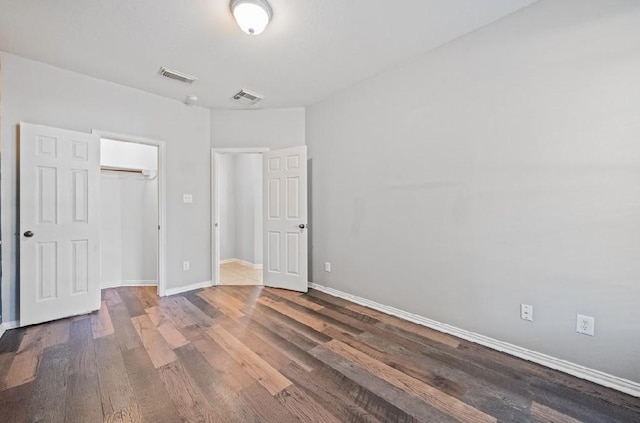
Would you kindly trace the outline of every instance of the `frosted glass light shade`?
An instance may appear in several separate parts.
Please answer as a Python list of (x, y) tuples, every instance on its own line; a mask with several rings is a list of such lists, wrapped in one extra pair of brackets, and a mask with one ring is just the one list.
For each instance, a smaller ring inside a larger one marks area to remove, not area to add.
[(272, 15), (272, 11), (270, 6), (266, 0), (232, 0), (230, 6), (235, 19), (242, 30), (248, 34), (255, 35), (262, 33), (264, 31), (270, 20)]

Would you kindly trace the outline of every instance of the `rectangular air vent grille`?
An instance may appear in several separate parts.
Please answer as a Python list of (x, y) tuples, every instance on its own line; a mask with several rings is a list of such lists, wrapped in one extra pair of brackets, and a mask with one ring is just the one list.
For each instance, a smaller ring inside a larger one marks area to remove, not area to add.
[(165, 68), (166, 67), (160, 67), (159, 75), (182, 82), (189, 84), (192, 84), (196, 79), (196, 78), (186, 74)]
[(243, 104), (248, 105), (254, 105), (260, 101), (264, 98), (262, 95), (242, 89), (237, 93), (233, 97), (233, 99)]

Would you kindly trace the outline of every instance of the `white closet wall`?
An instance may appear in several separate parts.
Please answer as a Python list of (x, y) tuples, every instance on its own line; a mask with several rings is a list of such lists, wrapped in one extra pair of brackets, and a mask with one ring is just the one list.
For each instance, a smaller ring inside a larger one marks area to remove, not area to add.
[[(151, 178), (135, 173), (102, 171), (101, 214), (101, 285), (104, 287), (126, 285), (150, 285), (157, 284), (158, 248), (158, 185), (156, 176)], [(157, 170), (157, 148), (136, 144), (108, 141), (109, 149), (105, 155), (105, 144), (103, 140), (101, 166), (129, 169)], [(136, 146), (135, 153), (132, 154), (131, 144)], [(118, 152), (118, 144), (125, 148)]]

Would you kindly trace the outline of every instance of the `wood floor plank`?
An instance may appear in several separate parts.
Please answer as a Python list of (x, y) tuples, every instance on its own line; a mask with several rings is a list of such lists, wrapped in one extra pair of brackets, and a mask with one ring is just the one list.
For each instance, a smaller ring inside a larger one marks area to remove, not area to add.
[(66, 343), (69, 341), (70, 333), (70, 329), (71, 323), (70, 319), (64, 319), (52, 322), (47, 324), (42, 337), (43, 349), (53, 346)]
[[(304, 351), (308, 351), (321, 343), (326, 342), (331, 339), (326, 335), (316, 331), (309, 333), (307, 327), (293, 320), (286, 321), (280, 313), (274, 312), (280, 316), (275, 316), (260, 309), (256, 309), (252, 315), (243, 319), (243, 322), (257, 322), (270, 331), (278, 334), (292, 344)], [(297, 325), (303, 328), (301, 331)]]
[(296, 423), (302, 420), (289, 410), (285, 409), (277, 399), (273, 396), (262, 386), (258, 384), (254, 384), (249, 387), (243, 389), (240, 393), (241, 397), (250, 409), (255, 411), (258, 422), (269, 422)]
[(296, 413), (300, 420), (304, 422), (333, 423), (339, 423), (340, 421), (327, 410), (321, 406), (315, 401), (303, 393), (301, 390), (294, 386), (290, 386), (283, 390), (276, 395), (276, 399), (286, 407), (289, 410)]
[(6, 331), (0, 338), (0, 354), (5, 353), (16, 352), (18, 349), (26, 332), (26, 328), (14, 328)]
[(189, 344), (175, 350), (180, 361), (190, 376), (198, 386), (211, 406), (217, 422), (231, 422), (235, 423), (256, 422), (262, 421), (260, 411), (251, 407), (249, 403), (245, 401), (238, 391), (231, 389), (225, 379), (225, 375), (212, 367), (193, 345)]
[(464, 396), (466, 391), (464, 386), (449, 379), (444, 376), (414, 362), (394, 354), (390, 354), (371, 345), (369, 345), (350, 335), (342, 333), (336, 330), (329, 330), (325, 332), (335, 339), (387, 365), (435, 388), (455, 398), (460, 399)]
[(173, 322), (160, 307), (155, 306), (146, 309), (147, 314), (161, 335), (173, 350), (187, 344), (189, 342), (183, 334), (175, 327)]
[(457, 399), (447, 394), (372, 358), (361, 352), (337, 340), (333, 340), (320, 348), (326, 348), (346, 358), (401, 389), (405, 390), (422, 399), (428, 404), (439, 410), (464, 422), (475, 423), (488, 423), (497, 422), (496, 418), (480, 411)]
[(273, 395), (274, 395), (291, 385), (291, 382), (283, 376), (274, 368), (220, 326), (216, 326), (206, 330), (206, 333), (233, 358), (246, 369), (249, 374), (253, 377)]
[[(472, 403), (479, 409), (504, 421), (513, 421), (529, 411), (530, 399), (525, 392), (530, 388), (526, 385), (519, 389), (515, 379), (506, 377), (495, 371), (478, 366), (474, 362), (459, 359), (450, 353), (422, 345), (401, 337), (395, 337), (387, 333), (383, 336), (365, 333), (357, 337), (358, 341), (368, 345), (362, 349), (373, 348), (389, 357), (388, 364), (394, 367), (393, 362), (396, 358), (402, 362), (400, 368), (413, 377), (420, 378), (420, 369), (426, 369), (437, 377), (431, 383), (438, 388), (455, 396), (455, 392), (447, 388), (448, 380), (464, 388), (464, 397), (467, 402)], [(440, 387), (439, 378), (442, 378), (443, 388)]]
[[(262, 304), (258, 300), (253, 307), (250, 318), (255, 319), (264, 320), (283, 325), (282, 329), (292, 334), (287, 337), (297, 337), (296, 334), (297, 334), (316, 344), (324, 343), (330, 340), (331, 338), (319, 331), (301, 322), (286, 314), (286, 309), (281, 312)], [(238, 288), (246, 288), (244, 287), (232, 287), (238, 289), (238, 292), (244, 292)], [(248, 295), (252, 295), (250, 292)]]
[(27, 412), (27, 419), (34, 422), (45, 421), (52, 423), (65, 422), (65, 407), (67, 391), (67, 381), (70, 364), (69, 352), (66, 345), (57, 345), (46, 349), (43, 353), (38, 372), (38, 379), (34, 382), (35, 390)]
[(194, 323), (203, 327), (211, 327), (216, 321), (206, 314), (187, 299), (182, 296), (178, 295), (174, 297), (174, 300), (177, 304), (191, 319)]
[[(444, 413), (415, 396), (409, 394), (395, 385), (371, 373), (367, 370), (356, 365), (341, 355), (321, 346), (309, 351), (315, 357), (324, 362), (327, 366), (343, 375), (356, 384), (363, 387), (367, 390), (375, 393), (386, 402), (396, 407), (409, 417), (404, 421), (434, 422), (459, 422), (459, 420)], [(363, 405), (367, 410), (378, 406), (377, 402), (373, 401)]]
[[(97, 368), (99, 380), (102, 408), (105, 415), (115, 415), (124, 410), (129, 409), (123, 414), (127, 416), (132, 415), (132, 411), (137, 409), (135, 397), (118, 343), (113, 335), (98, 338), (94, 342), (96, 348), (97, 358)], [(121, 412), (119, 416), (124, 416)]]
[(271, 289), (264, 294), (270, 299), (274, 299), (284, 305), (325, 323), (330, 327), (333, 327), (344, 332), (354, 335), (358, 335), (367, 328), (362, 329), (362, 322), (352, 318), (350, 316), (336, 312), (333, 308), (324, 307), (320, 308), (315, 307), (311, 308), (305, 305), (301, 305), (286, 298), (279, 297), (271, 293)]
[(198, 295), (217, 309), (227, 316), (233, 319), (238, 319), (243, 317), (244, 315), (239, 309), (228, 304), (217, 295), (214, 291), (210, 290), (203, 290), (202, 292), (198, 293)]
[(5, 378), (4, 388), (8, 389), (33, 381), (35, 378), (38, 364), (43, 347), (42, 336), (42, 332), (45, 326), (41, 325), (36, 325), (28, 328), (21, 342), (8, 373)]
[(379, 321), (378, 325), (384, 328), (392, 328), (393, 331), (398, 328), (422, 337), (428, 338), (434, 341), (456, 348), (460, 345), (460, 340), (450, 335), (445, 334), (426, 327), (370, 308), (333, 297), (327, 294), (322, 293), (316, 290), (312, 290), (311, 295), (315, 297), (320, 298), (324, 301), (330, 301), (337, 306), (344, 309), (353, 311), (363, 315), (369, 316)]
[(264, 345), (273, 345), (275, 349), (285, 356), (291, 361), (295, 363), (307, 371), (312, 371), (317, 360), (313, 359), (306, 351), (300, 348), (292, 342), (284, 337), (278, 332), (274, 332), (256, 321), (249, 320), (240, 322), (248, 331), (248, 336), (256, 337), (255, 341), (259, 342)]
[(304, 295), (300, 293), (283, 289), (275, 289), (269, 292), (273, 294), (305, 307), (315, 311), (322, 310), (324, 306), (310, 300)]
[(254, 384), (255, 380), (248, 372), (246, 368), (244, 367), (233, 358), (221, 347), (209, 337), (207, 337), (196, 340), (190, 339), (195, 348), (199, 351), (208, 363), (218, 372), (224, 376), (225, 383), (232, 389), (238, 392), (245, 388)]
[(165, 340), (147, 314), (134, 317), (131, 319), (134, 327), (140, 338), (144, 347), (147, 351), (155, 368), (159, 368), (168, 364), (176, 360), (177, 358), (169, 345)]
[(72, 322), (68, 348), (70, 355), (70, 362), (65, 409), (65, 421), (81, 423), (99, 421), (103, 418), (96, 358), (96, 354), (94, 346), (90, 319), (83, 319)]
[(4, 353), (0, 353), (0, 394), (5, 388), (5, 375), (7, 375), (10, 368), (14, 360), (15, 354), (10, 352), (6, 352)]
[(382, 422), (377, 417), (357, 405), (349, 395), (349, 391), (361, 390), (353, 385), (347, 386), (342, 379), (340, 384), (334, 384), (326, 379), (318, 377), (320, 372), (315, 371), (310, 374), (295, 364), (293, 363), (282, 368), (281, 372), (288, 378), (309, 397), (341, 421), (368, 423), (373, 423)]
[(212, 423), (216, 422), (216, 418), (209, 406), (201, 391), (190, 377), (180, 362), (176, 361), (168, 364), (158, 369), (160, 376), (169, 395), (173, 400), (179, 415), (182, 417), (182, 421), (189, 422), (199, 422)]
[(27, 415), (29, 404), (33, 396), (35, 386), (35, 382), (29, 382), (0, 392), (0, 422), (4, 422), (19, 423), (28, 422)]
[(123, 352), (141, 347), (142, 343), (134, 327), (127, 309), (121, 301), (119, 296), (114, 289), (107, 289), (102, 291), (105, 292), (105, 301), (109, 309), (109, 313), (112, 324), (114, 328), (114, 334), (120, 348)]
[(531, 405), (531, 416), (533, 421), (539, 423), (582, 423), (578, 420), (557, 411), (545, 406), (534, 401)]
[(135, 402), (133, 402), (128, 406), (121, 410), (105, 416), (104, 423), (142, 423), (142, 416), (140, 413), (139, 405)]
[(139, 412), (144, 422), (159, 423), (172, 423), (181, 421), (174, 404), (167, 392), (146, 351), (142, 346), (135, 349), (122, 352), (123, 358), (136, 399)]
[(176, 301), (175, 297), (165, 297), (161, 298), (158, 305), (160, 309), (173, 323), (176, 328), (181, 329), (190, 326), (195, 325), (197, 322), (192, 319), (180, 306), (180, 304)]
[(213, 306), (198, 295), (198, 291), (191, 291), (184, 294), (183, 296), (190, 302), (208, 316), (215, 320), (224, 315), (220, 311)]
[(91, 315), (92, 329), (94, 339), (113, 334), (114, 330), (109, 312), (105, 301), (101, 301), (101, 307), (98, 312)]
[[(310, 376), (299, 382), (302, 389), (321, 395), (324, 391), (325, 395), (334, 394), (343, 400), (349, 408), (349, 413), (353, 410), (348, 404), (353, 404), (366, 412), (371, 419), (377, 419), (381, 422), (411, 422), (417, 420), (412, 416), (398, 407), (396, 403), (387, 400), (395, 395), (393, 391), (400, 392), (396, 387), (389, 385), (383, 389), (383, 396), (356, 382), (344, 374), (328, 365), (324, 365), (313, 372)], [(315, 381), (325, 388), (305, 388)], [(351, 414), (346, 414), (345, 420), (350, 420)], [(386, 382), (376, 379), (380, 384)], [(294, 375), (289, 376), (297, 381)], [(362, 420), (367, 421), (366, 415)], [(386, 394), (389, 398), (383, 398)], [(355, 414), (360, 415), (356, 410)], [(287, 371), (287, 376), (291, 375)]]
[(301, 323), (319, 332), (323, 332), (329, 325), (327, 323), (323, 322), (297, 310), (292, 309), (281, 303), (266, 297), (261, 297), (259, 301), (262, 304)]
[(133, 293), (138, 299), (142, 305), (145, 310), (148, 308), (153, 307), (158, 305), (158, 301), (157, 286), (143, 286), (139, 287), (131, 287)]
[(116, 291), (125, 305), (128, 311), (129, 316), (132, 317), (140, 316), (145, 314), (145, 309), (144, 307), (138, 298), (133, 292), (135, 288), (124, 287), (115, 288)]

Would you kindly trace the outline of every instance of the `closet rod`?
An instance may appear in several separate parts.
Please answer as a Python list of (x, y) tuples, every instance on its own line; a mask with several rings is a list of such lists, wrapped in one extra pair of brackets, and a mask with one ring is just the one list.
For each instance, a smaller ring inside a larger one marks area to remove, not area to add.
[(102, 171), (124, 172), (131, 173), (136, 173), (143, 174), (143, 170), (131, 169), (122, 168), (105, 166), (101, 166), (100, 169)]

